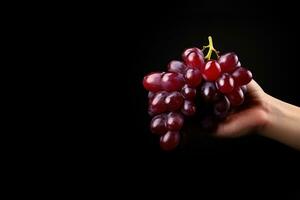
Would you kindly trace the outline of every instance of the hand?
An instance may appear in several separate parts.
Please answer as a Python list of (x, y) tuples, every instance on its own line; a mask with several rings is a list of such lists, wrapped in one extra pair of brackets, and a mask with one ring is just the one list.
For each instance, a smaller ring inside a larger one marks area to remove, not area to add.
[(216, 132), (216, 136), (225, 137), (236, 137), (241, 136), (256, 130), (263, 129), (267, 122), (267, 111), (264, 104), (266, 97), (266, 95), (260, 86), (253, 80), (247, 85), (248, 92), (245, 101), (245, 106), (239, 111), (228, 116), (225, 121), (222, 122), (218, 127)]
[(264, 92), (262, 88), (253, 80), (247, 85), (248, 91), (244, 108), (228, 116), (226, 120), (219, 125), (216, 131), (216, 136), (223, 137), (236, 137), (244, 135), (253, 131), (255, 131), (264, 136), (276, 140), (294, 148), (300, 150), (300, 108), (282, 101), (271, 96)]

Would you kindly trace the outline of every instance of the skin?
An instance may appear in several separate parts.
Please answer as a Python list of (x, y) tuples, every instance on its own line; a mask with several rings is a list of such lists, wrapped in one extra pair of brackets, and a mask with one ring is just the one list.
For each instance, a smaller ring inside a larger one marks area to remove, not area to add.
[(226, 120), (219, 125), (216, 132), (216, 136), (221, 137), (237, 137), (245, 135), (253, 131), (256, 131), (263, 136), (270, 138), (285, 144), (298, 150), (300, 150), (300, 108), (277, 99), (265, 93), (261, 87), (253, 80), (247, 85), (248, 89), (246, 107), (229, 116)]

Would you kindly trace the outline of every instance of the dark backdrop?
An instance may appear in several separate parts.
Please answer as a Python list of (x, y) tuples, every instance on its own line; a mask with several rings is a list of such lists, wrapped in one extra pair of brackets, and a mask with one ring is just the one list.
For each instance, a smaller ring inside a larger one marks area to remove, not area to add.
[[(126, 81), (127, 90), (123, 90), (127, 101), (122, 106), (126, 109), (125, 116), (129, 114), (130, 123), (126, 123), (133, 132), (128, 136), (129, 143), (128, 148), (137, 148), (150, 154), (163, 154), (158, 149), (157, 142), (152, 140), (148, 127), (150, 119), (147, 114), (147, 93), (142, 86), (142, 79), (145, 74), (154, 71), (163, 71), (170, 60), (179, 59), (182, 52), (185, 48), (194, 46), (201, 47), (208, 43), (207, 39), (209, 35), (213, 36), (215, 47), (219, 50), (224, 52), (235, 51), (243, 64), (253, 72), (255, 80), (259, 83), (266, 92), (275, 97), (299, 106), (300, 102), (300, 96), (297, 89), (298, 83), (297, 45), (299, 41), (296, 25), (292, 21), (294, 12), (289, 12), (284, 14), (278, 13), (277, 9), (252, 2), (241, 5), (231, 4), (227, 2), (215, 6), (210, 2), (203, 3), (199, 1), (191, 3), (173, 3), (166, 6), (158, 4), (148, 4), (127, 10), (130, 16), (125, 16), (119, 28), (122, 33), (119, 37), (123, 45), (124, 58), (122, 67), (122, 80)], [(273, 153), (273, 151), (285, 152), (287, 156), (296, 152), (277, 143), (255, 136), (248, 136), (243, 138), (225, 141), (220, 143), (212, 144), (213, 147), (193, 152), (202, 154), (215, 152), (222, 153), (223, 150), (232, 154), (236, 152), (244, 151), (250, 154)]]
[(101, 132), (106, 136), (101, 145), (108, 144), (104, 152), (110, 160), (117, 162), (115, 172), (121, 176), (125, 175), (125, 181), (138, 174), (138, 181), (151, 179), (163, 185), (178, 181), (178, 177), (191, 178), (199, 184), (205, 184), (212, 181), (211, 186), (226, 185), (227, 180), (235, 180), (235, 184), (243, 183), (254, 180), (255, 186), (245, 188), (251, 192), (259, 190), (271, 184), (277, 187), (267, 192), (278, 194), (282, 190), (277, 188), (289, 187), (288, 192), (296, 192), (293, 181), (299, 182), (299, 152), (274, 141), (262, 137), (255, 134), (236, 139), (219, 140), (208, 137), (203, 137), (192, 129), (187, 133), (194, 136), (188, 139), (187, 143), (174, 152), (168, 153), (163, 152), (159, 149), (158, 138), (152, 135), (149, 130), (150, 118), (147, 114), (147, 93), (142, 86), (143, 76), (149, 72), (165, 70), (168, 62), (173, 59), (179, 59), (182, 52), (185, 48), (195, 46), (200, 47), (207, 44), (207, 36), (212, 35), (216, 49), (224, 52), (233, 51), (237, 53), (242, 63), (252, 71), (255, 79), (267, 93), (288, 102), (300, 106), (298, 63), (298, 54), (299, 36), (297, 16), (294, 5), (286, 3), (278, 5), (252, 1), (248, 2), (244, 1), (239, 3), (228, 1), (218, 2), (214, 1), (172, 2), (167, 4), (148, 2), (122, 3), (114, 5), (104, 22), (107, 26), (104, 31), (108, 31), (110, 37), (109, 62), (105, 67), (118, 79), (113, 79), (103, 87), (109, 90), (109, 94), (104, 95), (105, 99), (114, 106), (108, 111), (115, 116), (108, 115), (105, 117), (113, 122), (108, 132)]

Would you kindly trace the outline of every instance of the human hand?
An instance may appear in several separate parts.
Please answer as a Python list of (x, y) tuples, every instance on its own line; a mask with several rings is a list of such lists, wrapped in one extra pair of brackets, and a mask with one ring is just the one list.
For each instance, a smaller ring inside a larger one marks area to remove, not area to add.
[(247, 85), (248, 89), (245, 105), (242, 109), (228, 116), (224, 121), (219, 124), (215, 135), (221, 137), (238, 137), (244, 135), (253, 131), (257, 131), (261, 135), (278, 141), (294, 148), (300, 150), (300, 108), (296, 106), (277, 99), (265, 93), (261, 87), (253, 80)]
[(236, 137), (241, 136), (256, 130), (263, 129), (267, 122), (267, 112), (265, 103), (267, 99), (267, 95), (259, 85), (253, 80), (247, 85), (248, 92), (247, 90), (244, 106), (239, 110), (230, 115), (222, 122), (218, 126), (216, 132), (216, 136), (223, 137)]

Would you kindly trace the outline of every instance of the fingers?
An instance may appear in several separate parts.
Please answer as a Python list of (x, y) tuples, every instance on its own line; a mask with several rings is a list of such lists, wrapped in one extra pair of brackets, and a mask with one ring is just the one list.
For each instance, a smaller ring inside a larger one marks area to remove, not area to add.
[(224, 137), (238, 137), (246, 134), (263, 125), (266, 120), (266, 113), (261, 106), (261, 102), (264, 96), (264, 93), (262, 89), (256, 82), (257, 81), (252, 80), (247, 86), (248, 90), (248, 104), (240, 111), (236, 113), (230, 114), (224, 122), (220, 123), (217, 129), (215, 136)]
[(235, 113), (230, 116), (223, 122), (218, 126), (215, 136), (222, 137), (238, 137), (244, 135), (248, 133), (257, 127), (259, 127), (263, 122), (264, 117), (265, 119), (265, 113), (259, 109), (250, 109), (242, 111), (238, 113)]

